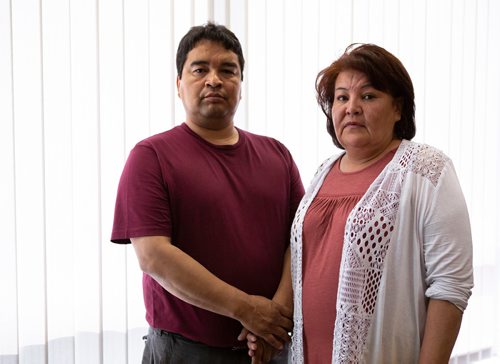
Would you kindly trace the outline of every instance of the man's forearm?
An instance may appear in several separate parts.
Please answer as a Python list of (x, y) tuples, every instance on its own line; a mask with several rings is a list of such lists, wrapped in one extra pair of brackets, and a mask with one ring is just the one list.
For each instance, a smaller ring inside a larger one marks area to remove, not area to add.
[[(273, 297), (273, 301), (274, 301), (286, 307), (289, 307), (292, 312), (293, 310), (293, 295), (291, 275), (291, 252), (289, 246), (285, 253), (283, 264), (282, 276), (278, 287)], [(238, 339), (242, 340), (247, 339), (247, 345), (249, 348), (252, 358), (252, 364), (257, 363), (266, 363), (280, 351), (268, 346), (268, 344), (259, 339), (249, 332), (244, 330), (240, 335)]]
[[(147, 237), (143, 238), (132, 239), (134, 247), (139, 258), (141, 269), (152, 277), (164, 288), (170, 293), (180, 299), (190, 304), (222, 315), (237, 319), (239, 307), (244, 306), (248, 299), (246, 294), (216, 277), (198, 262), (169, 242), (161, 242), (166, 237)], [(150, 240), (145, 244), (149, 244), (148, 249), (155, 248), (149, 252), (144, 252), (142, 245), (145, 239)]]
[(144, 237), (131, 239), (140, 263), (141, 269), (155, 279), (162, 287), (173, 295), (190, 304), (240, 321), (244, 326), (249, 328), (272, 344), (277, 347), (282, 345), (275, 337), (286, 338), (287, 328), (291, 326), (290, 313), (279, 304), (273, 302), (263, 297), (249, 295), (235, 287), (230, 285), (218, 278), (197, 261), (171, 243), (168, 237), (157, 236), (159, 237)]

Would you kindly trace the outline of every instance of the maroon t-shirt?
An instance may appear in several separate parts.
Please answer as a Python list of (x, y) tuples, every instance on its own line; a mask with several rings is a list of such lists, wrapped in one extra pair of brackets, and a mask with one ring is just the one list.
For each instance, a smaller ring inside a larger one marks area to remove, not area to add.
[[(118, 243), (130, 243), (130, 237), (161, 235), (170, 237), (173, 243), (221, 279), (250, 294), (273, 297), (281, 276), (283, 256), (289, 242), (289, 232), (292, 219), (304, 191), (297, 168), (288, 150), (279, 142), (271, 138), (260, 136), (238, 129), (239, 141), (233, 146), (216, 146), (206, 142), (183, 124), (168, 131), (148, 138), (138, 143), (131, 152), (123, 171), (119, 185), (111, 241)], [(181, 334), (186, 337), (213, 346), (229, 347), (242, 344), (236, 340), (242, 326), (236, 321), (193, 306), (178, 299), (166, 291), (148, 275), (144, 274), (143, 283), (146, 318), (150, 326)]]

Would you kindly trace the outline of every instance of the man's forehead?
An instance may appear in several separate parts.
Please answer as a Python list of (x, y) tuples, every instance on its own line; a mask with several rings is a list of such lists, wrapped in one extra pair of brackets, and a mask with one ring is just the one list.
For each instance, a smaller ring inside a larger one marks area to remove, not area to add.
[(239, 60), (237, 54), (231, 50), (225, 48), (221, 43), (210, 41), (200, 41), (190, 50), (187, 56), (186, 61), (186, 65), (190, 65), (194, 63), (198, 64), (201, 63), (209, 63), (215, 61), (219, 63), (230, 64), (234, 64), (239, 67)]
[(233, 51), (224, 47), (224, 45), (220, 42), (213, 41), (209, 40), (201, 40), (196, 43), (192, 49), (188, 52), (188, 57), (194, 53), (198, 54), (207, 53), (207, 55), (214, 52), (219, 53), (228, 57), (233, 57), (238, 58), (237, 54)]

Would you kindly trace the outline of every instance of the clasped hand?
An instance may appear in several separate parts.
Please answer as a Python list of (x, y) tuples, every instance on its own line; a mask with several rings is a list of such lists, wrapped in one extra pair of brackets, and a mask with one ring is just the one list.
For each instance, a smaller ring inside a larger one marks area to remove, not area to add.
[(247, 345), (249, 349), (249, 354), (252, 358), (252, 364), (266, 363), (281, 350), (283, 349), (285, 344), (290, 341), (289, 332), (293, 329), (292, 313), (291, 309), (261, 296), (250, 296), (250, 308), (243, 315), (240, 321), (244, 327), (237, 339), (241, 341), (247, 340)]

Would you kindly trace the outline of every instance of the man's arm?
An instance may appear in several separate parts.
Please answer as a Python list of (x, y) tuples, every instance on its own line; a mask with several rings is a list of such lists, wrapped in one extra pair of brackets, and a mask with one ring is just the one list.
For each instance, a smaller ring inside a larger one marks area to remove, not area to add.
[(454, 305), (447, 301), (431, 299), (429, 302), (423, 340), (420, 352), (419, 364), (444, 364), (448, 363), (454, 345), (459, 332), (462, 318), (462, 312)]
[[(252, 358), (252, 364), (257, 364), (268, 363), (279, 351), (272, 347), (268, 343), (264, 342), (246, 328), (244, 328), (238, 337), (239, 340), (247, 340), (247, 345), (249, 349), (249, 354)], [(290, 245), (285, 252), (282, 275), (278, 288), (273, 298), (274, 301), (288, 308), (293, 312), (293, 292), (291, 274), (291, 251)]]
[(163, 236), (152, 236), (131, 239), (142, 270), (153, 278), (166, 290), (178, 298), (190, 304), (237, 320), (245, 327), (264, 339), (276, 348), (281, 348), (288, 337), (288, 331), (292, 328), (291, 310), (264, 297), (247, 294), (216, 277), (198, 262), (171, 243), (170, 238)]

